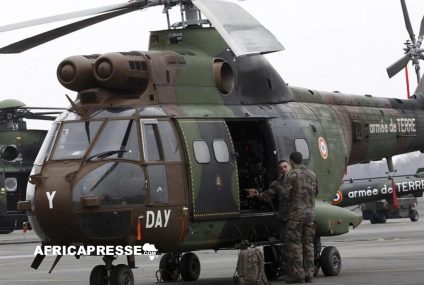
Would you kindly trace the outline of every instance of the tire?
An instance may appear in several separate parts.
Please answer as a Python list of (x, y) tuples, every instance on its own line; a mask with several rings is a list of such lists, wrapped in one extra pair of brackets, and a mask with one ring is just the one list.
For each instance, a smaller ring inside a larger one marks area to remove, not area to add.
[(375, 224), (378, 223), (377, 216), (377, 215), (378, 214), (374, 213), (370, 215), (370, 219), (369, 219), (371, 224)]
[(122, 264), (119, 264), (112, 269), (110, 279), (110, 285), (134, 285), (134, 277), (131, 268), (126, 265)]
[(341, 261), (341, 257), (338, 251), (335, 247), (331, 246), (327, 247), (325, 247), (322, 252), (320, 258), (320, 263), (322, 271), (326, 276), (337, 276), (340, 272), (342, 263)]
[(383, 211), (379, 211), (378, 213), (377, 211), (377, 218), (376, 218), (378, 223), (386, 223), (387, 218), (385, 213)]
[(411, 210), (409, 214), (410, 218), (411, 221), (413, 222), (417, 222), (419, 219), (419, 212), (416, 210)]
[(90, 274), (89, 283), (91, 285), (108, 285), (108, 277), (107, 273), (106, 266), (102, 265), (96, 265), (92, 270)]
[(178, 277), (177, 266), (173, 259), (173, 255), (170, 253), (166, 253), (166, 254), (162, 256), (159, 265), (160, 275), (162, 280), (166, 282), (174, 282), (178, 280)]
[(201, 269), (200, 262), (196, 254), (189, 252), (190, 253), (185, 253), (182, 257), (180, 263), (180, 268), (181, 276), (184, 281), (195, 281), (199, 278)]

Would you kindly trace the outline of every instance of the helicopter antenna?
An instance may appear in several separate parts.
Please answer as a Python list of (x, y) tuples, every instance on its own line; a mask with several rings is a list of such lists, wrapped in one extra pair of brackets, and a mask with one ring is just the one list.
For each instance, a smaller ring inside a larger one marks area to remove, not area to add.
[(404, 52), (405, 50), (405, 55), (387, 68), (387, 72), (390, 79), (408, 65), (407, 64), (411, 61), (415, 68), (417, 79), (418, 84), (421, 78), (420, 73), (420, 69), (419, 60), (424, 58), (424, 49), (421, 49), (421, 45), (424, 37), (424, 16), (421, 22), (420, 31), (417, 39), (412, 27), (410, 19), (405, 0), (401, 0), (401, 4), (406, 28), (408, 32), (410, 38), (404, 43), (405, 45)]

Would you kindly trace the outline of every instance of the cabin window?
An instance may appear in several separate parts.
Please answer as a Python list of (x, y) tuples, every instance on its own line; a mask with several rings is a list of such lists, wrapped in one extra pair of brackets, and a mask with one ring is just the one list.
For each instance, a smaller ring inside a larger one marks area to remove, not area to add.
[(80, 159), (85, 153), (100, 127), (102, 121), (93, 121), (89, 122), (72, 122), (64, 123), (60, 132), (58, 140), (53, 157), (54, 160), (69, 159)]
[(148, 165), (147, 169), (149, 180), (150, 202), (153, 203), (169, 203), (168, 190), (167, 179), (166, 174), (166, 170), (164, 165)]
[(217, 162), (224, 163), (229, 161), (229, 152), (228, 147), (225, 141), (223, 140), (214, 140), (213, 142), (213, 146), (215, 158)]
[(135, 120), (110, 120), (107, 124), (100, 135), (88, 158), (91, 160), (99, 160), (107, 158), (119, 158), (136, 160), (140, 160), (140, 155), (137, 134), (137, 129)]
[(161, 138), (162, 146), (164, 154), (164, 157), (166, 161), (181, 161), (180, 151), (176, 135), (169, 121), (159, 121), (158, 124), (160, 134)]
[(145, 150), (145, 157), (146, 161), (156, 161), (161, 160), (161, 156), (160, 147), (158, 139), (158, 134), (157, 123), (145, 123), (143, 127), (143, 134)]
[(310, 157), (309, 147), (306, 140), (304, 139), (296, 139), (295, 141), (295, 145), (296, 151), (300, 152), (302, 155), (304, 160), (305, 159), (309, 159)]
[(193, 147), (195, 158), (198, 163), (209, 163), (210, 161), (210, 155), (209, 148), (206, 142), (202, 140), (198, 140), (193, 142)]

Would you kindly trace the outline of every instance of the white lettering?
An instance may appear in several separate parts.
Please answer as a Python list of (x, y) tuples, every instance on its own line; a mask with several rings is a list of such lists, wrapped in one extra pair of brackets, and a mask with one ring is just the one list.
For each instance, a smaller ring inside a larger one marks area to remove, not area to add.
[(154, 217), (155, 215), (153, 211), (147, 211), (146, 214), (146, 228), (152, 228), (154, 225), (154, 220), (155, 222), (154, 218), (156, 217)]
[(155, 228), (160, 227), (162, 227), (162, 218), (161, 211), (159, 211), (157, 212), (156, 221)]
[(34, 255), (41, 254), (39, 255), (44, 255), (44, 253), (42, 249), (42, 246), (36, 246), (36, 248), (34, 252)]
[(49, 202), (49, 208), (52, 209), (53, 209), (53, 199), (56, 193), (56, 191), (52, 191), (54, 192), (46, 192), (47, 198)]
[(164, 210), (165, 218), (165, 222), (164, 227), (167, 227), (167, 223), (168, 224), (171, 212), (171, 210)]
[(160, 228), (167, 227), (170, 218), (171, 212), (171, 210), (163, 210), (163, 213), (160, 209), (156, 213), (153, 211), (147, 211), (146, 214), (146, 228)]

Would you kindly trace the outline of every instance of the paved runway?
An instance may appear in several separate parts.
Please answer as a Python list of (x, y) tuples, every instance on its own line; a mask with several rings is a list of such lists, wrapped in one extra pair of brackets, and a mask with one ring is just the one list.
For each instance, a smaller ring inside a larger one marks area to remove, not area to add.
[[(314, 283), (319, 284), (424, 284), (424, 218), (414, 224), (408, 219), (389, 220), (386, 224), (371, 225), (368, 221), (364, 221), (358, 228), (343, 236), (323, 239), (323, 244), (337, 246), (342, 256), (342, 269), (340, 275), (335, 277), (326, 277), (320, 272)], [(89, 274), (94, 265), (101, 264), (101, 257), (82, 257), (79, 261), (69, 255), (63, 258), (51, 275), (47, 273), (54, 259), (48, 256), (37, 271), (30, 268), (37, 238), (32, 232), (24, 236), (19, 230), (14, 233), (0, 236), (0, 284), (88, 284)], [(202, 251), (198, 253), (202, 268), (201, 278), (192, 284), (202, 284), (206, 285), (219, 284), (234, 284), (232, 278), (235, 268), (237, 257), (237, 251), (224, 251), (216, 253), (212, 251)], [(158, 267), (159, 259), (151, 262), (148, 257), (136, 257), (138, 269), (134, 269), (135, 284), (155, 284), (156, 280), (154, 276)], [(119, 263), (125, 263), (125, 258), (120, 258)], [(173, 284), (188, 284), (185, 282), (179, 282)], [(273, 282), (273, 284), (280, 284), (283, 282)], [(420, 209), (424, 204), (422, 199)], [(422, 208), (420, 213), (424, 215)]]

